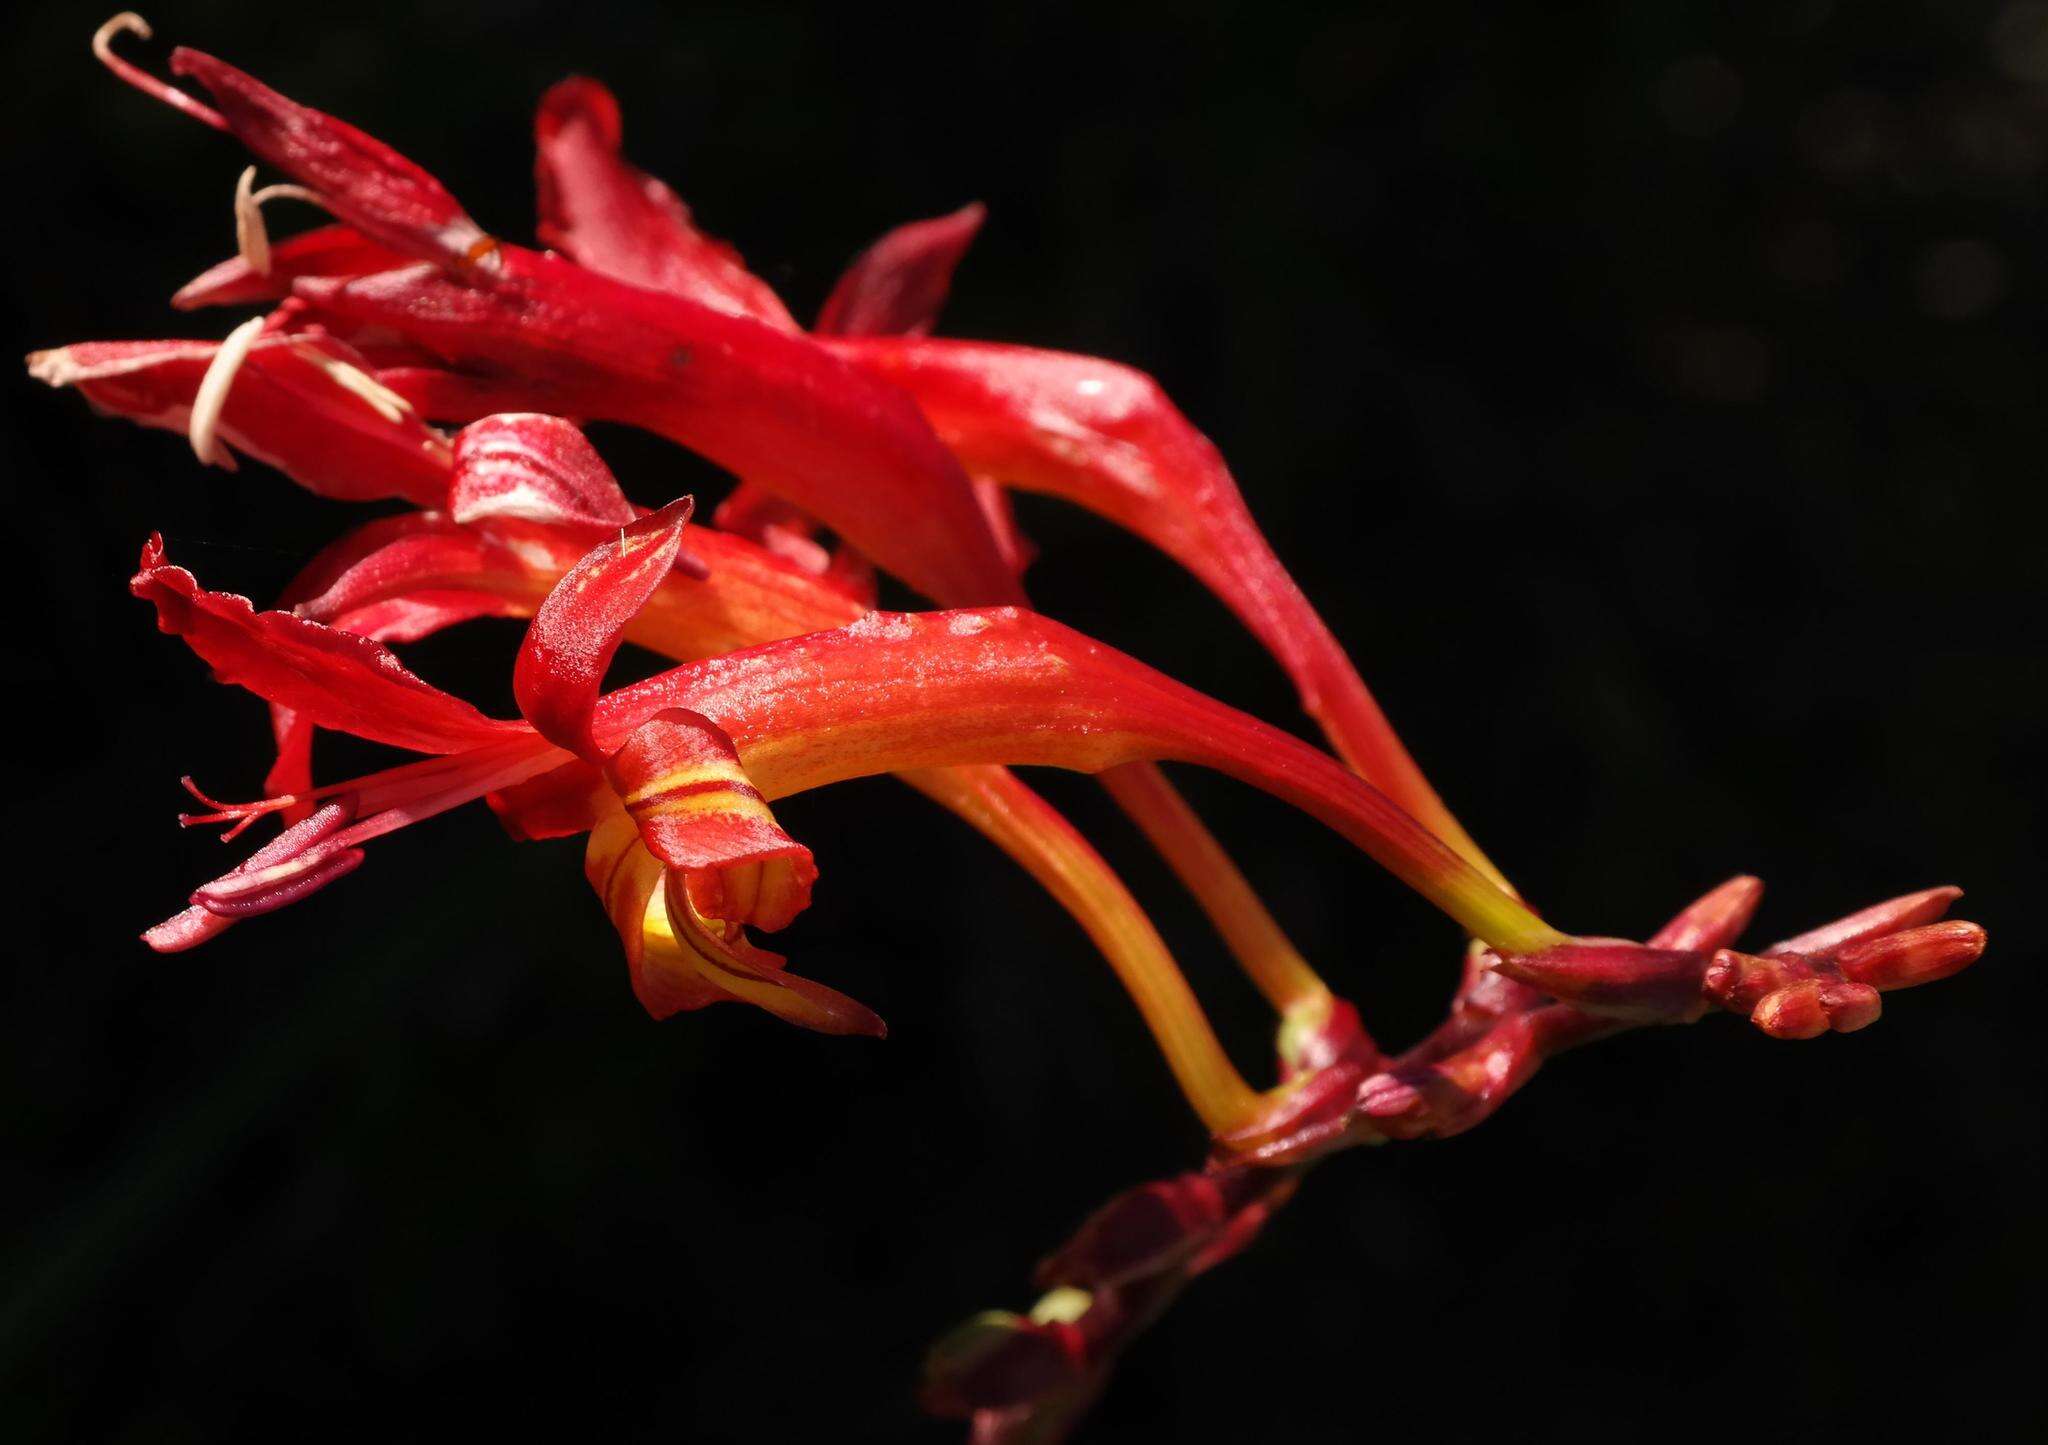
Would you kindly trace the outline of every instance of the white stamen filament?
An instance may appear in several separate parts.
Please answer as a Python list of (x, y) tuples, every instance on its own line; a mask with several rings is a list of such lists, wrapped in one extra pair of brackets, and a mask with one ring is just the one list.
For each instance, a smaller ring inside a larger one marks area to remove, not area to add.
[(266, 202), (276, 199), (294, 199), (318, 206), (332, 213), (325, 199), (317, 192), (296, 184), (282, 183), (256, 189), (254, 185), (257, 168), (251, 165), (242, 172), (235, 189), (234, 212), (238, 253), (247, 265), (259, 276), (268, 276), (273, 268), (271, 247), (261, 208)]
[(386, 421), (396, 424), (410, 419), (417, 414), (409, 401), (354, 365), (295, 338), (291, 344), (295, 354), (321, 369), (330, 381), (364, 401)]
[(202, 463), (217, 464), (232, 470), (234, 466), (232, 454), (216, 440), (216, 431), (234, 379), (263, 331), (265, 318), (255, 317), (239, 325), (221, 343), (199, 385), (192, 404), (188, 433), (194, 453)]

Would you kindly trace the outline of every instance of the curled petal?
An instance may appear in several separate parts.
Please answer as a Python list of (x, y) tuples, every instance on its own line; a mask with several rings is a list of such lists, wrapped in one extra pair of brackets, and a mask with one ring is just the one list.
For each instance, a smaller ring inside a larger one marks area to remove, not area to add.
[(681, 875), (671, 873), (648, 851), (633, 820), (616, 807), (593, 830), (586, 851), (586, 872), (624, 944), (636, 996), (656, 1019), (723, 1001), (750, 1002), (800, 1026), (827, 1033), (883, 1036), (886, 1028), (872, 1012), (833, 990), (786, 973), (778, 956), (752, 947), (739, 925), (709, 922), (692, 912), (686, 888), (665, 885)]
[(531, 413), (491, 415), (464, 428), (455, 439), (453, 476), (448, 499), (449, 514), (459, 523), (494, 517), (615, 527), (632, 523), (638, 514), (580, 428), (558, 416)]
[(623, 125), (616, 98), (597, 81), (576, 77), (558, 83), (544, 95), (536, 120), (536, 169), (541, 217), (538, 230), (542, 242), (595, 271), (632, 284), (683, 296), (715, 309), (794, 331), (795, 322), (767, 284), (750, 273), (734, 248), (697, 230), (689, 210), (668, 186), (627, 163), (619, 153)]
[(819, 334), (924, 336), (931, 330), (944, 304), (955, 269), (986, 218), (986, 209), (977, 201), (945, 216), (904, 224), (883, 235), (851, 263), (824, 304), (814, 328)]
[[(353, 351), (329, 337), (272, 335), (254, 341), (225, 394), (212, 434), (320, 495), (355, 501), (395, 497), (436, 506), (447, 493), (449, 456), (446, 439), (397, 396), (374, 384)], [(76, 387), (97, 409), (129, 418), (143, 425), (184, 433), (219, 344), (203, 341), (86, 342), (30, 355), (29, 372), (50, 385)]]
[(214, 937), (239, 918), (265, 912), (305, 896), (350, 871), (362, 861), (362, 854), (335, 837), (351, 818), (351, 809), (343, 803), (328, 803), (289, 828), (228, 873), (194, 893), (191, 908), (143, 934), (145, 942), (156, 952), (182, 952)]
[(536, 613), (515, 664), (514, 691), (522, 713), (545, 738), (594, 762), (601, 753), (590, 736), (590, 722), (605, 671), (629, 624), (675, 565), (692, 501), (686, 497), (619, 530), (618, 539), (595, 548), (562, 578)]
[(188, 571), (165, 563), (161, 538), (150, 539), (130, 590), (156, 607), (161, 630), (182, 637), (224, 683), (241, 686), (322, 726), (425, 753), (456, 752), (504, 740), (518, 726), (491, 720), (466, 703), (430, 685), (403, 667), (383, 644), (282, 612), (257, 612), (247, 598), (201, 589)]
[(670, 709), (643, 723), (605, 764), (605, 775), (652, 853), (667, 866), (685, 873), (692, 912), (706, 919), (748, 924), (772, 931), (787, 926), (807, 904), (817, 872), (810, 851), (784, 833), (742, 769), (730, 739), (705, 717), (680, 709)]
[(390, 147), (339, 119), (289, 100), (253, 77), (208, 54), (180, 46), (171, 56), (172, 74), (196, 79), (210, 92), (230, 130), (257, 157), (319, 192), (334, 212), (364, 236), (406, 254), (466, 266), (490, 251), (489, 238), (436, 179)]

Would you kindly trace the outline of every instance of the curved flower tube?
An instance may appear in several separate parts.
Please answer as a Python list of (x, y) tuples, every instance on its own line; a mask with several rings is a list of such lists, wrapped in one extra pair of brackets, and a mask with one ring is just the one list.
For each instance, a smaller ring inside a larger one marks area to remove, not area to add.
[[(1075, 502), (1139, 535), (1181, 563), (1223, 600), (1281, 663), (1300, 691), (1303, 705), (1350, 764), (1484, 870), (1494, 870), (1424, 777), (1345, 653), (1270, 549), (1220, 455), (1144, 373), (1098, 358), (995, 344), (927, 339), (960, 259), (986, 216), (973, 204), (952, 215), (896, 228), (858, 257), (835, 287), (813, 330), (824, 345), (907, 391), (971, 475)], [(543, 194), (566, 187), (610, 199), (609, 210), (591, 204), (581, 226), (550, 220), (544, 237), (584, 265), (654, 289), (733, 287), (729, 271), (709, 278), (695, 272), (692, 228), (643, 224), (622, 244), (613, 214), (630, 210), (648, 179), (619, 155), (618, 103), (602, 86), (582, 80), (549, 92), (536, 134)], [(554, 130), (579, 111), (587, 112), (577, 129), (591, 141), (571, 151)]]
[[(914, 666), (938, 686), (918, 710), (957, 720), (943, 756), (862, 702), (857, 725), (836, 724), (802, 706), (787, 720), (732, 706), (735, 696), (770, 705), (789, 682), (788, 661), (769, 648), (716, 659), (613, 694), (586, 716), (579, 705), (553, 715), (537, 688), (522, 685), (522, 701), (566, 751), (514, 724), (494, 723), (420, 683), (376, 645), (282, 613), (257, 613), (239, 599), (204, 592), (152, 550), (136, 589), (157, 603), (164, 629), (183, 634), (223, 680), (249, 687), (308, 725), (335, 727), (404, 747), (455, 752), (474, 742), (475, 754), (225, 813), (240, 819), (288, 804), (346, 798), (365, 820), (342, 841), (347, 847), (408, 821), (490, 792), (512, 797), (519, 782), (559, 769), (574, 754), (617, 757), (642, 729), (684, 709), (730, 732), (749, 786), (768, 799), (839, 777), (939, 764), (1041, 761), (1093, 771), (1147, 748), (1143, 728), (1116, 738), (1115, 718), (1138, 696), (1133, 684), (1151, 678), (1181, 704), (1197, 697), (1133, 663), (1022, 612), (942, 614), (946, 624), (922, 645), (904, 646), (932, 620), (879, 614), (852, 627), (803, 639), (795, 656), (816, 651), (817, 678), (837, 677), (857, 691)], [(1205, 747), (1192, 740), (1199, 727), (1153, 722), (1154, 749), (1218, 764), (1306, 804), (1410, 878), (1443, 872), (1432, 891), (1447, 908), (1477, 898), (1465, 918), (1478, 922), (1488, 901), (1511, 926), (1490, 929), (1504, 938), (1555, 937), (1512, 899), (1498, 893), (1366, 786), (1306, 746), (1202, 699), (1192, 713), (1235, 723)], [(1112, 954), (1206, 1121), (1248, 1127), (1256, 1112), (1166, 955), (1120, 888), (1083, 919), (1123, 916), (1116, 930), (1140, 933)], [(1055, 655), (1049, 681), (1073, 714), (1076, 701), (1092, 698), (1066, 729), (1068, 743), (1047, 749), (1056, 722), (1039, 689), (1010, 689), (1021, 660), (1059, 649), (1103, 672), (1091, 682)], [(1114, 881), (1075, 837), (1052, 863), (1097, 889)], [(764, 745), (785, 760), (808, 749), (826, 772), (793, 778), (761, 770)], [(615, 553), (652, 527), (671, 533), (679, 551), (683, 528), (672, 513), (635, 524), (623, 542), (602, 545), (592, 557)], [(587, 688), (609, 652), (558, 648)], [(663, 918), (673, 936), (687, 936), (676, 889), (668, 888)], [(653, 895), (606, 891), (616, 921)], [(649, 594), (674, 557), (670, 550), (639, 576)], [(601, 629), (614, 647), (626, 607), (608, 612)], [(718, 703), (693, 706), (696, 689), (715, 684)], [(636, 784), (614, 772), (614, 787), (632, 801)], [(607, 881), (616, 875), (615, 845), (603, 853)], [(543, 625), (526, 656), (549, 650)], [(1014, 809), (1014, 794), (982, 791)], [(763, 652), (757, 673), (738, 663)], [(327, 877), (309, 874), (302, 896)], [(1253, 757), (1229, 760), (1231, 747)]]
[[(1291, 674), (1306, 707), (1347, 760), (1498, 881), (1502, 878), (1437, 796), (1324, 624), (1273, 555), (1218, 454), (1145, 375), (1107, 361), (1022, 348), (923, 339), (959, 257), (982, 218), (972, 206), (953, 216), (898, 229), (856, 260), (820, 319), (821, 343), (910, 395), (971, 474), (1073, 500), (1138, 533), (1189, 568), (1235, 611)], [(450, 278), (414, 270), (350, 280), (301, 272), (290, 291), (335, 330), (389, 328), (475, 374), (458, 384), (428, 368), (391, 379), (423, 409), (456, 421), (500, 410), (551, 409), (641, 425), (690, 446), (825, 521), (881, 564), (945, 604), (1022, 599), (988, 574), (944, 590), (901, 568), (901, 549), (881, 549), (817, 488), (806, 494), (750, 460), (672, 394), (692, 383), (671, 373), (657, 319), (598, 287), (583, 296), (572, 280), (505, 249), (492, 276)], [(723, 245), (703, 238), (673, 194), (622, 160), (617, 101), (594, 81), (558, 85), (544, 101), (537, 132), (544, 238), (600, 274), (791, 331), (786, 313)], [(605, 356), (591, 329), (629, 336), (652, 326), (646, 342)], [(1012, 578), (1023, 557), (1015, 546), (998, 547), (998, 567)], [(246, 295), (235, 276), (215, 279), (215, 294)]]
[[(729, 734), (752, 785), (767, 799), (876, 773), (970, 764), (1041, 765), (1091, 773), (1134, 761), (1175, 760), (1210, 767), (1261, 788), (1319, 818), (1465, 927), (1507, 954), (1532, 954), (1568, 942), (1517, 899), (1498, 888), (1363, 781), (1308, 745), (1160, 675), (1144, 665), (1022, 608), (998, 608), (930, 614), (873, 613), (854, 624), (675, 668), (601, 698), (588, 724), (595, 749), (616, 749), (640, 725), (671, 707), (703, 714)], [(407, 673), (381, 646), (285, 613), (257, 613), (242, 599), (200, 592), (188, 573), (163, 565), (160, 547), (147, 554), (135, 590), (159, 605), (159, 625), (184, 637), (221, 677), (328, 726), (404, 747), (451, 752), (469, 742), (524, 739), (527, 753), (560, 762), (570, 756), (520, 724), (491, 721)], [(360, 685), (366, 676), (387, 681), (373, 693)]]
[[(500, 245), (433, 178), (385, 145), (205, 55), (179, 50), (171, 68), (208, 88), (211, 106), (114, 56), (123, 15), (94, 37), (98, 57), (131, 84), (243, 143), (303, 185), (257, 187), (251, 166), (234, 193), (240, 256), (181, 290), (178, 305), (278, 301), (218, 342), (66, 348), (31, 358), (34, 372), (148, 424), (185, 430), (202, 462), (255, 454), (331, 496), (398, 496), (430, 509), (372, 523), (313, 561), (277, 613), (202, 588), (151, 545), (134, 586), (219, 674), (270, 700), (279, 749), (269, 799), (241, 806), (201, 799), (233, 834), (274, 811), (289, 825), (147, 936), (158, 950), (188, 949), (246, 918), (300, 901), (361, 866), (374, 837), (483, 797), (517, 837), (588, 833), (585, 869), (623, 943), (637, 995), (656, 1015), (738, 999), (823, 1032), (880, 1034), (876, 1016), (756, 946), (747, 930), (782, 928), (809, 902), (817, 863), (774, 819), (773, 799), (841, 778), (893, 769), (1009, 850), (1083, 923), (1121, 976), (1217, 1147), (1209, 1167), (1112, 1200), (1041, 1271), (1049, 1293), (1028, 1316), (986, 1315), (935, 1352), (926, 1397), (989, 1441), (1054, 1438), (1099, 1388), (1115, 1355), (1197, 1274), (1250, 1240), (1318, 1156), (1349, 1145), (1452, 1135), (1489, 1116), (1556, 1051), (1629, 1027), (1735, 1011), (1769, 1036), (1794, 1040), (1868, 1026), (1885, 991), (1948, 976), (1982, 954), (1984, 930), (1942, 917), (1957, 889), (1913, 893), (1752, 954), (1733, 947), (1761, 885), (1738, 877), (1683, 911), (1644, 943), (1558, 934), (1519, 901), (1443, 808), (1325, 628), (1265, 545), (1220, 457), (1147, 376), (1094, 358), (927, 338), (980, 208), (893, 231), (854, 261), (808, 335), (730, 247), (704, 236), (674, 193), (622, 160), (617, 103), (592, 81), (550, 91), (536, 127), (543, 238), (569, 259)], [(1445, 1024), (1391, 1057), (1306, 967), (1153, 763), (1191, 760), (1235, 774), (1323, 818), (1477, 934)], [(1029, 549), (1010, 520), (1004, 486), (1059, 494), (1117, 520), (1183, 562), (1261, 638), (1356, 772), (1016, 606)], [(1255, 1095), (1237, 1075), (1156, 933), (1092, 848), (1001, 765), (1010, 761), (1096, 771), (1198, 896), (1282, 1017), (1280, 1088)], [(466, 420), (513, 405), (633, 421), (702, 451), (743, 478), (718, 520), (761, 544), (688, 527), (686, 501), (647, 515), (627, 501), (577, 430), (554, 416), (497, 416), (450, 439), (422, 418)], [(525, 722), (493, 720), (410, 674), (382, 646), (480, 615), (531, 616), (514, 687)], [(311, 782), (310, 740), (325, 725), (426, 754), (416, 762), (322, 789)], [(602, 697), (605, 666), (624, 637), (704, 659)], [(861, 614), (872, 593), (865, 552), (941, 602), (983, 604), (940, 614)], [(339, 222), (271, 246), (260, 206), (287, 194), (327, 209)]]
[[(880, 564), (942, 601), (1023, 600), (1016, 574), (1025, 557), (1003, 508), (989, 506), (899, 391), (819, 371), (815, 345), (688, 299), (614, 282), (582, 267), (496, 245), (488, 266), (451, 265), (447, 247), (394, 223), (372, 238), (440, 261), (354, 279), (298, 277), (292, 291), (299, 311), (346, 335), (402, 335), (408, 344), (471, 369), (454, 382), (437, 367), (387, 373), (387, 380), (437, 416), (534, 405), (639, 424), (690, 446), (815, 515)], [(649, 236), (672, 231), (667, 267), (711, 271), (703, 285), (734, 296), (732, 312), (760, 309), (736, 291), (729, 254), (708, 247), (675, 207), (648, 206), (648, 191), (616, 158), (616, 114), (579, 117), (589, 86), (559, 93), (540, 123), (543, 185), (559, 202), (573, 192), (599, 255), (646, 259)], [(925, 325), (978, 218), (972, 211), (887, 237), (857, 263), (830, 318), (835, 326)], [(290, 172), (294, 135), (275, 136), (280, 97), (242, 116), (249, 144)], [(211, 89), (274, 94), (216, 60), (183, 60)], [(1260, 907), (1257, 929), (1278, 945), (1241, 960), (1256, 977), (1269, 978), (1290, 947)], [(596, 175), (548, 160), (571, 130), (586, 157), (612, 156), (614, 164)], [(376, 205), (387, 186), (381, 163), (372, 163), (354, 205)], [(1217, 849), (1184, 807), (1169, 820), (1196, 830), (1182, 854)], [(327, 117), (294, 106), (291, 126), (317, 135)], [(1453, 824), (1441, 828), (1498, 881), (1499, 876)], [(701, 345), (711, 345), (717, 366), (683, 365)], [(580, 234), (566, 214), (548, 218), (559, 235)], [(1155, 776), (1142, 791), (1159, 794), (1167, 785)], [(1395, 769), (1395, 786), (1421, 782)], [(1296, 954), (1290, 971), (1307, 973)]]
[(956, 605), (1020, 600), (1018, 585), (959, 467), (908, 398), (787, 331), (674, 294), (622, 283), (581, 266), (487, 238), (440, 184), (398, 153), (336, 118), (288, 100), (233, 66), (183, 47), (172, 52), (172, 73), (195, 77), (213, 93), (223, 125), (256, 154), (314, 190), (364, 238), (427, 263), (359, 278), (300, 275), (291, 284), (304, 312), (337, 333), (394, 331), (417, 348), (480, 373), (471, 399), (494, 398), (486, 411), (545, 411), (627, 422), (669, 437), (815, 515), (925, 595)]

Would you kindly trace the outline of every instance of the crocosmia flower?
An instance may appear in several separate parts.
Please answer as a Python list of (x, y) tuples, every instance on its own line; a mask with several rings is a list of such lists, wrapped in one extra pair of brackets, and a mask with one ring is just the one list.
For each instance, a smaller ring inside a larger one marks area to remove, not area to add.
[[(922, 1398), (987, 1441), (1057, 1439), (1107, 1384), (1112, 1361), (1192, 1280), (1250, 1244), (1323, 1155), (1355, 1145), (1445, 1137), (1481, 1124), (1557, 1052), (1630, 1028), (1734, 1014), (1775, 1039), (1805, 1039), (1871, 1025), (1885, 992), (1944, 978), (1980, 956), (1983, 930), (1943, 918), (1959, 890), (1929, 888), (1752, 952), (1736, 948), (1762, 887), (1744, 875), (1714, 888), (1640, 943), (1552, 924), (1459, 825), (1260, 531), (1221, 456), (1150, 378), (1112, 360), (937, 334), (941, 306), (986, 213), (977, 205), (899, 227), (861, 250), (808, 327), (664, 184), (625, 159), (620, 104), (595, 80), (566, 79), (544, 95), (536, 122), (539, 248), (484, 233), (445, 185), (389, 146), (205, 53), (174, 49), (167, 83), (114, 52), (117, 39), (149, 29), (127, 14), (102, 27), (93, 49), (119, 77), (240, 144), (253, 162), (233, 191), (239, 248), (172, 298), (179, 310), (254, 309), (218, 339), (79, 342), (34, 354), (29, 371), (110, 414), (184, 435), (197, 462), (232, 468), (245, 458), (337, 503), (397, 504), (346, 526), (270, 607), (206, 587), (151, 537), (131, 585), (165, 632), (271, 710), (276, 752), (262, 760), (203, 759), (205, 770), (263, 776), (250, 801), (201, 800), (187, 824), (280, 828), (143, 935), (148, 948), (178, 952), (315, 896), (334, 918), (374, 887), (374, 840), (470, 803), (491, 807), (514, 840), (584, 835), (594, 952), (609, 921), (634, 996), (656, 1019), (733, 1002), (823, 1034), (882, 1036), (880, 1017), (764, 945), (831, 883), (831, 863), (784, 829), (776, 803), (848, 779), (890, 773), (971, 824), (1044, 886), (1120, 978), (1211, 1143), (1199, 1168), (1118, 1195), (1044, 1262), (1036, 1306), (975, 1317), (933, 1347)], [(1462, 970), (1443, 1022), (1423, 1039), (1386, 1052), (1283, 931), (1161, 768), (1202, 766), (1264, 791), (1321, 821), (1455, 924)], [(1328, 744), (1326, 752), (1034, 611), (1025, 580), (1033, 550), (1008, 505), (1014, 490), (1051, 494), (1101, 514), (1183, 565), (1270, 651)], [(1078, 831), (1012, 771), (1023, 766), (1095, 774), (1187, 887), (1276, 1015), (1276, 1069), (1263, 1087), (1240, 1074), (1140, 903)], [(493, 717), (415, 674), (392, 649), (484, 616), (526, 621), (511, 681), (518, 717)], [(581, 428), (590, 419), (634, 425), (713, 461), (736, 480), (705, 522), (689, 497), (632, 502)], [(315, 752), (323, 729), (405, 750), (413, 759), (367, 776), (322, 779)], [(263, 206), (283, 196), (324, 208), (332, 222), (273, 241)], [(607, 668), (626, 642), (667, 656), (667, 672), (608, 690)], [(875, 611), (876, 575), (899, 580), (932, 610)], [(1598, 922), (1600, 899), (1571, 898), (1558, 914)]]

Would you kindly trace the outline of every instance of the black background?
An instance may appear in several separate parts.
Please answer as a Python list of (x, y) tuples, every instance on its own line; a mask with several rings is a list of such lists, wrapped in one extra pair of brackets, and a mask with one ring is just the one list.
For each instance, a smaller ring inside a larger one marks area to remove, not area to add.
[[(1201, 1282), (1132, 1354), (1083, 1439), (1521, 1438), (1542, 1426), (1599, 1438), (1878, 1433), (1942, 1410), (1946, 1434), (2025, 1433), (2042, 1415), (2022, 1348), (2042, 1294), (2039, 770), (2048, 11), (1980, 2), (1480, 6), (1437, 2), (1331, 8), (1182, 4), (1168, 13), (1040, 5), (933, 22), (861, 7), (577, 5), (158, 6), (160, 35), (213, 50), (385, 137), (441, 175), (491, 230), (530, 234), (530, 104), (562, 73), (599, 74), (624, 102), (629, 146), (808, 315), (845, 259), (885, 226), (982, 198), (993, 218), (960, 275), (946, 330), (1116, 356), (1151, 371), (1224, 450), (1273, 539), (1466, 822), (1554, 919), (1585, 932), (1635, 934), (1735, 870), (1770, 881), (1758, 938), (1937, 881), (1966, 884), (1993, 953), (1856, 1036), (1779, 1045), (1729, 1019), (1615, 1040), (1560, 1060), (1485, 1128), (1447, 1143), (1352, 1153), (1323, 1167), (1253, 1252)], [(950, 1439), (910, 1399), (924, 1342), (975, 1308), (1027, 1303), (1030, 1264), (1103, 1195), (1196, 1160), (1201, 1142), (1128, 1006), (1070, 923), (991, 850), (906, 791), (879, 779), (780, 806), (826, 870), (787, 951), (888, 1018), (887, 1043), (818, 1039), (738, 1008), (648, 1022), (568, 843), (512, 846), (478, 808), (386, 840), (345, 885), (188, 956), (154, 958), (133, 937), (223, 866), (218, 844), (175, 829), (178, 774), (251, 795), (265, 766), (261, 708), (213, 685), (122, 585), (150, 528), (209, 583), (266, 597), (350, 517), (257, 469), (201, 471), (181, 439), (105, 420), (21, 380), (7, 399), (9, 950), (0, 1039), (0, 1434), (43, 1439), (436, 1438), (570, 1419), (598, 1434), (686, 1439)], [(104, 77), (84, 51), (97, 10), (18, 4), (6, 18), (6, 333), (18, 350), (89, 338), (222, 332), (231, 318), (171, 314), (171, 289), (228, 250), (237, 149)], [(1453, 979), (1457, 940), (1442, 921), (1313, 826), (1232, 785), (1187, 780), (1308, 953), (1393, 1044), (1427, 1027)], [(1078, 511), (1026, 501), (1041, 607), (1221, 697), (1296, 727), (1285, 683), (1219, 608), (1163, 559)], [(1246, 1068), (1262, 1067), (1268, 1022), (1167, 878), (1083, 780), (1043, 778), (1147, 898)], [(516, 626), (486, 624), (410, 651), (425, 674), (502, 711)], [(665, 444), (606, 428), (597, 440), (640, 501), (724, 483)]]

